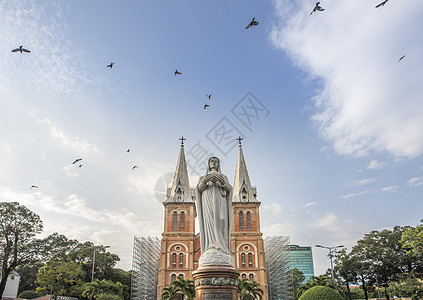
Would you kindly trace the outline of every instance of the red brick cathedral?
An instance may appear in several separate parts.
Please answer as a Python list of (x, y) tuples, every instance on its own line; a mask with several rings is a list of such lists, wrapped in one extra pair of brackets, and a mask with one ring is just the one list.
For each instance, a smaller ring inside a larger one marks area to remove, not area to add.
[[(195, 187), (190, 187), (184, 151), (184, 146), (182, 143), (172, 185), (167, 191), (166, 199), (163, 203), (164, 207), (164, 230), (162, 235), (158, 279), (158, 289), (157, 294), (159, 300), (163, 288), (167, 286), (179, 276), (192, 279), (192, 272), (196, 270), (201, 253), (200, 246), (200, 237), (195, 230), (196, 207), (195, 202)], [(268, 291), (263, 238), (260, 228), (260, 218), (259, 211), (260, 203), (257, 199), (256, 189), (251, 186), (241, 144), (239, 146), (233, 189), (231, 231), (231, 251), (235, 269), (239, 270), (241, 278), (247, 278), (257, 281), (261, 286), (264, 292), (263, 299), (268, 300)]]

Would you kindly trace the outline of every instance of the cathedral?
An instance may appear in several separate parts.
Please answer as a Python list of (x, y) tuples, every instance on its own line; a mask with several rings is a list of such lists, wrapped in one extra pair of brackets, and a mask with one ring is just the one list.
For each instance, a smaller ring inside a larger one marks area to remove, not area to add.
[[(157, 299), (160, 299), (161, 290), (179, 277), (192, 279), (192, 273), (198, 268), (198, 264), (201, 254), (200, 237), (195, 228), (196, 211), (195, 196), (196, 198), (195, 187), (190, 186), (184, 150), (184, 145), (182, 141), (172, 185), (167, 191), (166, 198), (164, 202), (164, 226), (160, 246), (158, 272)], [(239, 271), (241, 278), (246, 278), (257, 281), (263, 290), (263, 299), (268, 299), (268, 285), (265, 261), (264, 243), (260, 226), (260, 203), (257, 199), (256, 188), (251, 186), (240, 139), (238, 153), (232, 192), (232, 207), (230, 247), (235, 269)]]

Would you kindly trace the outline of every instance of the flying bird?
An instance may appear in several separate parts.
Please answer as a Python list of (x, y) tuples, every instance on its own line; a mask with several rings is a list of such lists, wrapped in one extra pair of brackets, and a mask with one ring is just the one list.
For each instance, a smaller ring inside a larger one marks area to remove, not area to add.
[(75, 164), (82, 160), (82, 158), (79, 158), (75, 160), (72, 164)]
[(206, 94), (206, 97), (209, 99), (211, 99), (212, 93), (210, 94)]
[(81, 168), (83, 165), (84, 164), (81, 164), (77, 167)]
[(130, 148), (126, 150), (126, 152), (130, 152)]
[(33, 184), (30, 188), (30, 190), (33, 188), (38, 188), (38, 186), (34, 185)]
[(376, 8), (383, 7), (389, 0), (386, 0), (384, 1), (379, 4), (374, 7)]
[(108, 65), (107, 66), (107, 67), (112, 68), (114, 67), (112, 66), (116, 63), (111, 62), (113, 63), (111, 63)]
[(319, 5), (320, 3), (321, 2), (317, 2), (315, 6), (311, 12), (310, 14), (311, 16), (314, 12), (318, 11), (322, 11), (326, 10)]
[(257, 26), (259, 23), (257, 20), (256, 22), (254, 17), (251, 22), (247, 25), (245, 29), (248, 29), (253, 26)]
[(175, 76), (178, 75), (182, 74), (182, 72), (180, 72), (176, 69), (174, 73)]
[(406, 57), (405, 56), (404, 54), (403, 56), (399, 58), (398, 62), (399, 62)]
[(12, 52), (17, 52), (24, 53), (22, 52), (31, 53), (31, 51), (24, 48), (23, 48), (22, 44), (20, 47), (12, 50)]
[(138, 168), (138, 166), (136, 165), (132, 167), (132, 171), (133, 170), (136, 168)]
[(211, 106), (207, 104), (204, 105), (204, 109), (206, 112), (207, 108), (207, 107)]

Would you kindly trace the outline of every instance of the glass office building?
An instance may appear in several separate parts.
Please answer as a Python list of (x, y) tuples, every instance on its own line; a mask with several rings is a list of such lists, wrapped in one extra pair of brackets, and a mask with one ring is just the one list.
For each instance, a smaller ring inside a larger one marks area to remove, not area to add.
[(312, 247), (308, 246), (290, 245), (290, 252), (291, 268), (296, 268), (304, 273), (305, 279), (302, 283), (306, 283), (314, 274), (314, 269), (312, 251)]

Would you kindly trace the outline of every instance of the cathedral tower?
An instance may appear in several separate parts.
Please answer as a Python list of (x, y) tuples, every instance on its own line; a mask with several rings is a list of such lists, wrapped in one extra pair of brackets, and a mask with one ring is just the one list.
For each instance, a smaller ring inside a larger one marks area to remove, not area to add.
[(261, 203), (257, 199), (257, 192), (255, 187), (252, 187), (248, 173), (242, 149), (241, 138), (239, 138), (239, 147), (233, 189), (232, 209), (231, 250), (235, 267), (240, 273), (241, 278), (246, 278), (254, 280), (259, 283), (264, 292), (263, 299), (267, 299), (268, 293), (267, 277), (265, 263), (264, 244), (260, 227), (260, 216), (259, 208)]

